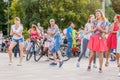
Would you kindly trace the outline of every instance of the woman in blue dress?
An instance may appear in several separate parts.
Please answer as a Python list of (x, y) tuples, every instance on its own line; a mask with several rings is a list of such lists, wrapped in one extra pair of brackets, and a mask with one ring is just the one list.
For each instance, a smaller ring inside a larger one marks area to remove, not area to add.
[(116, 57), (118, 61), (117, 62), (119, 69), (118, 77), (119, 76), (120, 78), (120, 60), (119, 62), (120, 54), (120, 15), (118, 15), (117, 17), (119, 24), (118, 22), (119, 31), (118, 29), (116, 36), (117, 34), (117, 44), (116, 53), (117, 53)]

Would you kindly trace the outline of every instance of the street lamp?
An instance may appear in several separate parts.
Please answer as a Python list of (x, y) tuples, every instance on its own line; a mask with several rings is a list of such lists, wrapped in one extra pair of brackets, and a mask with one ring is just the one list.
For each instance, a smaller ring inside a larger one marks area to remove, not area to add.
[(9, 37), (9, 22), (10, 24), (9, 15), (9, 0), (3, 0), (7, 5), (8, 15), (7, 16), (8, 20), (7, 25), (8, 26), (7, 30), (7, 34)]

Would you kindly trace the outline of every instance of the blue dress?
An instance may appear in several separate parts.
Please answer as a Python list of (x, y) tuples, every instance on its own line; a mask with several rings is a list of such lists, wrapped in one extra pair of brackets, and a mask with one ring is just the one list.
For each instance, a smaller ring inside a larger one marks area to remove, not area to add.
[(117, 53), (119, 53), (120, 55), (120, 32), (118, 30), (117, 32), (117, 51), (116, 49)]
[[(57, 27), (56, 30), (55, 34), (54, 35), (54, 44), (52, 49), (52, 53), (55, 53), (60, 50), (60, 46), (61, 42), (62, 38), (61, 40), (60, 32), (58, 26), (55, 27)], [(51, 30), (52, 32), (55, 28), (51, 28)]]
[(67, 33), (66, 36), (67, 38), (68, 48), (66, 52), (67, 56), (70, 57), (72, 53), (71, 51), (72, 45), (72, 35), (71, 37), (72, 33), (72, 27), (69, 26), (67, 29)]

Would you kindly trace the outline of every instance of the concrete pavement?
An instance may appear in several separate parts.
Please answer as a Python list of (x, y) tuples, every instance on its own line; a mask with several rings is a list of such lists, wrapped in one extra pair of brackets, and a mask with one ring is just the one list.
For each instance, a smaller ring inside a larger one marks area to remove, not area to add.
[[(0, 80), (120, 80), (120, 77), (117, 76), (118, 72), (118, 70), (117, 66), (115, 62), (110, 62), (109, 67), (103, 67), (103, 73), (98, 73), (98, 68), (97, 69), (93, 68), (92, 67), (92, 71), (88, 72), (87, 71), (88, 59), (84, 58), (82, 59), (81, 63), (80, 68), (76, 68), (76, 64), (77, 58), (73, 58), (66, 62), (64, 64), (62, 68), (58, 68), (58, 66), (54, 66), (54, 67), (49, 66), (49, 63), (52, 61), (48, 62), (45, 62), (46, 57), (42, 58), (42, 60), (37, 63), (32, 59), (30, 61), (26, 61), (24, 57), (23, 66), (17, 66), (18, 61), (19, 63), (19, 58), (14, 58), (13, 64), (10, 67), (8, 64), (9, 60), (8, 55), (7, 53), (0, 53)], [(97, 58), (97, 63), (99, 63), (98, 60)], [(98, 66), (98, 64), (96, 65)]]

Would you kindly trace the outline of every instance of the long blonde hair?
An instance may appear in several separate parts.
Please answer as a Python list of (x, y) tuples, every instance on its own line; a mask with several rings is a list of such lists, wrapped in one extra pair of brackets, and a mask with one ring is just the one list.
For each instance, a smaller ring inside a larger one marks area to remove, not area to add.
[[(101, 9), (97, 9), (95, 12), (95, 13), (100, 12), (101, 16), (102, 16), (102, 20), (105, 21), (106, 21), (106, 18), (102, 10)], [(98, 19), (97, 18), (97, 20), (98, 20)]]

